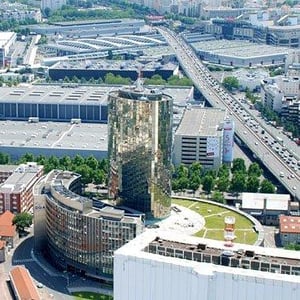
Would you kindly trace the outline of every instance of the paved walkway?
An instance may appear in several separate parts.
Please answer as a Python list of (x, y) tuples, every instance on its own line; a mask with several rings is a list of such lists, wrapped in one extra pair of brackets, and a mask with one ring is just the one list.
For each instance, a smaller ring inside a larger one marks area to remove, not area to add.
[[(201, 230), (205, 226), (205, 221), (203, 217), (197, 213), (189, 209), (182, 206), (176, 205), (172, 205), (171, 215), (168, 218), (156, 223), (161, 230), (176, 231), (176, 232), (183, 233), (188, 235), (192, 235)], [(174, 207), (178, 209), (175, 212)], [(146, 230), (151, 230), (150, 228)]]

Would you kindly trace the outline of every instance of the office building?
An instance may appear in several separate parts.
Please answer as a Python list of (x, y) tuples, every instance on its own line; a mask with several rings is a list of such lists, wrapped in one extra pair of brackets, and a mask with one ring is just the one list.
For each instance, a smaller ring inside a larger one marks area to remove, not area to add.
[(22, 164), (16, 167), (14, 171), (0, 186), (0, 214), (8, 210), (15, 214), (23, 212), (28, 212), (32, 209), (33, 205), (33, 187), (35, 183), (39, 180), (43, 173), (43, 166), (38, 165), (33, 162), (32, 163)]
[(81, 190), (80, 175), (66, 171), (53, 170), (45, 176), (35, 185), (34, 192), (34, 229), (35, 249), (39, 251), (44, 249), (49, 256), (52, 262), (58, 267), (65, 270), (79, 272), (84, 275), (111, 282), (113, 270), (113, 255), (114, 251), (140, 234), (144, 229), (143, 214), (132, 214), (127, 211), (109, 206), (105, 206), (102, 202), (83, 197), (78, 194)]
[(110, 175), (109, 194), (111, 198), (122, 202), (124, 205), (145, 213), (149, 217), (160, 218), (168, 216), (170, 212), (171, 198), (171, 155), (172, 133), (172, 98), (160, 91), (155, 89), (147, 89), (142, 86), (138, 79), (136, 87), (126, 87), (110, 93), (108, 100), (108, 111), (109, 117), (108, 124), (109, 132), (108, 153), (110, 164)]
[(173, 163), (176, 165), (184, 164), (189, 165), (197, 161), (206, 169), (218, 169), (224, 160), (229, 163), (233, 160), (233, 141), (234, 129), (233, 124), (230, 120), (226, 120), (226, 111), (221, 109), (207, 108), (194, 107), (186, 110), (174, 136)]
[(225, 247), (224, 242), (210, 240), (155, 230), (149, 230), (139, 236), (134, 240), (115, 251), (114, 264), (114, 300), (150, 299), (161, 300), (169, 299), (176, 300), (239, 300), (243, 299), (260, 300), (273, 300), (300, 299), (300, 255), (298, 251), (293, 251), (238, 244), (234, 244), (230, 247)]

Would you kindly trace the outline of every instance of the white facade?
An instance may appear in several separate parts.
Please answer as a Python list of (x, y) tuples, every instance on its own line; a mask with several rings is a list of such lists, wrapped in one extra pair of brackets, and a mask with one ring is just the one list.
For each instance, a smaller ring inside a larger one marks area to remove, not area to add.
[[(146, 232), (116, 251), (114, 257), (114, 300), (209, 300), (275, 300), (300, 299), (300, 276), (263, 272), (239, 268), (235, 268), (199, 262), (153, 254), (143, 251), (147, 246), (158, 234), (157, 232)], [(165, 231), (168, 241), (173, 241), (172, 237)], [(283, 255), (293, 252), (281, 250)], [(177, 236), (176, 240), (183, 242), (182, 237)]]
[(173, 158), (173, 162), (176, 166), (182, 163), (188, 165), (198, 161), (204, 168), (211, 169), (217, 169), (221, 164), (223, 160), (223, 130), (226, 114), (224, 110), (208, 108), (193, 107), (185, 111), (180, 124), (178, 127), (174, 136)]
[(263, 105), (268, 107), (277, 112), (281, 112), (282, 106), (284, 99), (284, 95), (282, 91), (277, 84), (272, 80), (263, 80), (261, 86), (261, 97)]

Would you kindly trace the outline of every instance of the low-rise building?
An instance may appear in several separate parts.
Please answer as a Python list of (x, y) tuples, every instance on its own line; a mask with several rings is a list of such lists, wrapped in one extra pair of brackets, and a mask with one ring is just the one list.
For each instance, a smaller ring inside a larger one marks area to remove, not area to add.
[(16, 266), (10, 271), (9, 276), (10, 280), (15, 299), (20, 300), (30, 299), (31, 300), (40, 300), (41, 298), (39, 294), (31, 276), (28, 270), (23, 266)]
[(279, 225), (279, 216), (283, 214), (285, 215), (289, 214), (290, 210), (290, 204), (291, 198), (289, 194), (276, 194), (254, 193), (242, 193), (241, 196), (242, 201), (241, 204), (241, 209), (259, 220), (262, 224), (269, 225)]
[(282, 246), (285, 246), (289, 244), (300, 244), (300, 217), (295, 216), (291, 216), (281, 215), (279, 218), (279, 230), (280, 238)]
[(33, 205), (33, 192), (32, 192), (34, 184), (39, 180), (43, 173), (43, 166), (38, 165), (33, 162), (32, 163), (22, 164), (17, 167), (14, 171), (0, 186), (0, 214), (8, 210), (15, 214), (23, 212), (28, 212), (32, 209)]
[(10, 248), (14, 248), (15, 245), (18, 238), (18, 233), (17, 235), (16, 227), (13, 223), (14, 214), (13, 214), (9, 211), (7, 211), (0, 215), (0, 241), (4, 241), (6, 246)]

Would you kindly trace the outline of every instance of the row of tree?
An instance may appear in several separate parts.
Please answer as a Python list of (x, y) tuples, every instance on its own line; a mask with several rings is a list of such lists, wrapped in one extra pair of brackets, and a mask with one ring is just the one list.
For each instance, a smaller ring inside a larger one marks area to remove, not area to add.
[(174, 168), (173, 172), (172, 189), (175, 191), (182, 191), (188, 189), (194, 191), (201, 189), (209, 194), (213, 191), (222, 192), (220, 193), (227, 192), (235, 193), (248, 192), (275, 193), (275, 187), (269, 180), (265, 179), (261, 180), (262, 170), (257, 163), (252, 163), (247, 170), (244, 160), (240, 158), (234, 159), (231, 169), (229, 166), (223, 164), (217, 171), (209, 170), (205, 170), (198, 161), (188, 167), (184, 165), (180, 165), (176, 168)]
[[(64, 83), (69, 83), (92, 84), (100, 84), (123, 85), (128, 85), (134, 82), (128, 77), (123, 77), (119, 75), (115, 75), (111, 73), (107, 73), (104, 78), (104, 80), (101, 78), (96, 79), (94, 78), (87, 80), (84, 77), (80, 78), (74, 76), (70, 78), (66, 76), (63, 80)], [(191, 86), (193, 85), (192, 81), (188, 78), (184, 76), (180, 77), (176, 75), (170, 76), (166, 81), (159, 75), (154, 75), (150, 78), (144, 78), (144, 85), (160, 85), (183, 86)], [(48, 77), (46, 80), (48, 83), (55, 82)]]
[(0, 153), (0, 164), (8, 164), (10, 163), (17, 164), (29, 162), (36, 162), (39, 164), (44, 166), (44, 172), (47, 173), (54, 169), (58, 169), (72, 171), (77, 173), (81, 175), (81, 179), (83, 184), (93, 183), (96, 184), (100, 184), (107, 183), (108, 165), (108, 160), (106, 159), (98, 160), (92, 155), (85, 158), (79, 155), (72, 158), (69, 156), (64, 156), (60, 158), (55, 156), (51, 156), (47, 157), (42, 155), (34, 156), (33, 154), (29, 153), (24, 154), (18, 161), (12, 161), (9, 155), (4, 153)]

